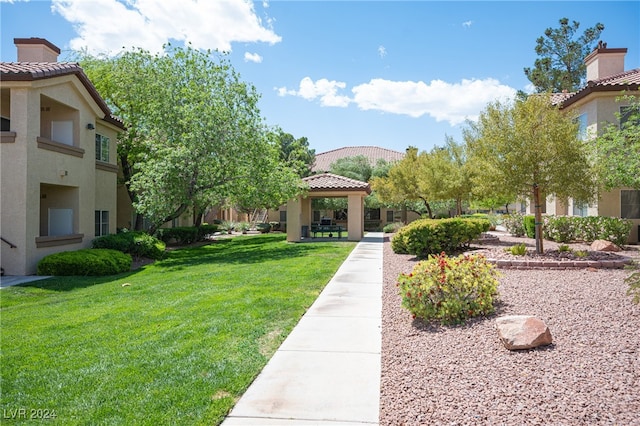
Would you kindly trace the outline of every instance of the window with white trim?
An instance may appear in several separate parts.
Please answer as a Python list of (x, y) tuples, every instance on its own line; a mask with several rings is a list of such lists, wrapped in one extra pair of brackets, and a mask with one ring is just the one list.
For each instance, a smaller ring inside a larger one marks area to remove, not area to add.
[(101, 236), (109, 234), (109, 211), (104, 210), (95, 210), (95, 236)]
[(584, 217), (588, 215), (588, 204), (583, 202), (575, 201), (574, 199), (573, 206), (573, 216), (577, 216)]
[(109, 145), (110, 141), (108, 137), (96, 133), (95, 138), (95, 144), (96, 160), (104, 162), (109, 162)]

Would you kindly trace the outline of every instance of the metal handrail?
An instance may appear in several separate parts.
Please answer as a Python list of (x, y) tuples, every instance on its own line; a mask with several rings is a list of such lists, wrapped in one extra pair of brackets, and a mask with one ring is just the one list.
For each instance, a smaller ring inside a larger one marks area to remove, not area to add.
[(0, 240), (5, 243), (9, 245), (11, 249), (12, 248), (17, 248), (17, 246), (8, 241), (2, 237), (0, 237)]

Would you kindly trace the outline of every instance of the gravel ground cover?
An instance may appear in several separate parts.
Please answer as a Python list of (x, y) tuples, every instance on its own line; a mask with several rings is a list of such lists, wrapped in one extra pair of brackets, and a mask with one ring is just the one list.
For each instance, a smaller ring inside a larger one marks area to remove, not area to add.
[[(382, 357), (380, 425), (640, 425), (640, 306), (632, 304), (626, 293), (628, 286), (622, 281), (630, 272), (618, 269), (532, 270), (501, 270), (497, 311), (492, 317), (475, 319), (462, 326), (445, 327), (412, 320), (410, 313), (402, 307), (395, 283), (399, 274), (410, 271), (417, 260), (412, 255), (397, 255), (391, 250), (389, 239), (385, 237), (383, 274)], [(540, 318), (550, 327), (554, 343), (548, 346), (525, 351), (508, 351), (499, 340), (495, 326), (496, 316), (530, 313)], [(532, 240), (510, 237), (505, 234), (496, 242), (483, 244), (484, 249), (519, 243), (535, 244)], [(639, 260), (640, 254), (636, 245), (619, 254)], [(554, 243), (545, 241), (545, 249), (555, 249)]]

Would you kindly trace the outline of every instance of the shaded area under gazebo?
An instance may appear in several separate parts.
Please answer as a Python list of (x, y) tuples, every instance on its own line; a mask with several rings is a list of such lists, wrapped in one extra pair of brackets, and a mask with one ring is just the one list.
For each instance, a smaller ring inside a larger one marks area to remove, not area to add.
[[(313, 212), (311, 206), (311, 200), (315, 198), (337, 198), (342, 197), (347, 198), (347, 229), (341, 231), (346, 234), (346, 239), (350, 241), (361, 241), (364, 235), (364, 198), (372, 192), (368, 183), (329, 173), (323, 173), (302, 179), (309, 187), (308, 193), (288, 201), (287, 206), (287, 241), (296, 242), (313, 238), (312, 230), (317, 230), (318, 228), (312, 228), (312, 220)], [(326, 232), (321, 234), (321, 239), (326, 233)], [(329, 231), (333, 228), (325, 228)]]

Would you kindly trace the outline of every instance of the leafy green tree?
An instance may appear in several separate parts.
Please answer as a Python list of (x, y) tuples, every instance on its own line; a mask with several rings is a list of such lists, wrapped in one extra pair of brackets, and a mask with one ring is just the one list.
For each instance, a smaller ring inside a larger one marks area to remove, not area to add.
[(473, 182), (487, 189), (485, 196), (491, 196), (489, 189), (498, 188), (497, 196), (503, 195), (505, 190), (521, 197), (530, 196), (534, 203), (536, 219), (536, 247), (538, 254), (543, 252), (541, 225), (541, 194), (553, 195), (560, 199), (572, 198), (582, 200), (594, 200), (597, 190), (597, 182), (591, 166), (587, 144), (579, 138), (578, 123), (572, 117), (565, 114), (551, 104), (548, 95), (534, 95), (526, 99), (508, 103), (495, 102), (490, 104), (481, 113), (476, 123), (468, 122), (463, 132), (470, 159), (474, 169)]
[(330, 173), (346, 177), (364, 182), (368, 182), (372, 176), (373, 168), (368, 157), (362, 155), (340, 158), (330, 165)]
[(152, 222), (151, 231), (191, 209), (198, 211), (210, 205), (223, 202), (253, 204), (257, 207), (276, 205), (291, 197), (299, 191), (299, 181), (295, 172), (280, 160), (280, 146), (272, 141), (257, 107), (259, 97), (254, 87), (242, 81), (229, 62), (219, 53), (168, 46), (163, 54), (153, 55), (141, 49), (110, 58), (85, 57), (82, 61), (83, 68), (117, 116), (123, 119), (127, 129), (117, 150), (125, 173), (125, 183), (136, 210)]
[(294, 169), (301, 178), (308, 177), (311, 173), (311, 169), (315, 160), (315, 150), (309, 148), (309, 142), (307, 138), (303, 137), (296, 139), (293, 135), (286, 133), (280, 128), (276, 128), (270, 135), (280, 147), (280, 159)]
[(453, 138), (447, 137), (446, 142), (444, 147), (435, 147), (430, 153), (428, 157), (428, 167), (426, 167), (421, 175), (421, 179), (427, 179), (431, 182), (433, 187), (432, 192), (434, 201), (445, 202), (452, 199), (455, 203), (456, 214), (461, 216), (463, 202), (469, 200), (471, 192), (472, 185), (469, 168), (467, 164), (466, 151), (465, 145), (456, 143)]
[[(370, 182), (372, 188), (376, 193), (379, 200), (384, 203), (392, 205), (403, 206), (419, 213), (426, 210), (429, 217), (433, 217), (432, 209), (430, 203), (434, 196), (435, 190), (435, 183), (428, 179), (424, 179), (421, 175), (427, 167), (427, 153), (418, 153), (417, 147), (409, 147), (404, 158), (400, 161), (396, 163), (390, 168), (386, 177), (374, 177)], [(418, 202), (421, 208), (416, 208), (414, 202)]]
[(575, 91), (583, 85), (586, 74), (584, 59), (593, 49), (594, 42), (598, 39), (605, 26), (600, 23), (586, 29), (580, 36), (576, 36), (580, 25), (576, 20), (569, 23), (568, 18), (561, 18), (559, 22), (560, 28), (547, 28), (542, 36), (537, 39), (535, 51), (539, 58), (535, 60), (533, 68), (524, 68), (524, 73), (533, 84), (538, 93), (549, 92)]
[(640, 190), (640, 97), (626, 96), (619, 100), (630, 103), (623, 110), (622, 114), (616, 114), (620, 125), (611, 123), (607, 125), (601, 135), (595, 139), (594, 145), (596, 159), (596, 165), (601, 181), (608, 190), (618, 187), (629, 187)]

